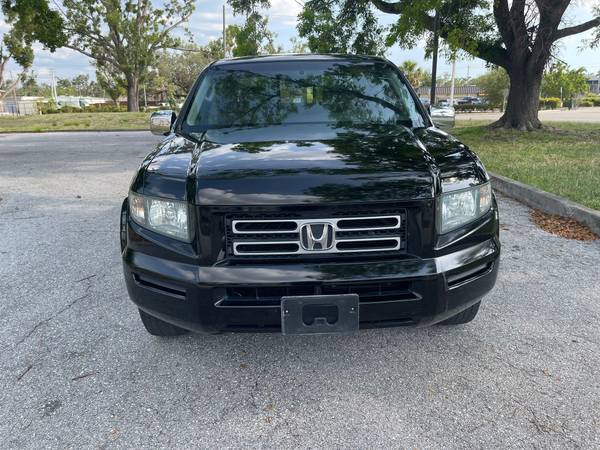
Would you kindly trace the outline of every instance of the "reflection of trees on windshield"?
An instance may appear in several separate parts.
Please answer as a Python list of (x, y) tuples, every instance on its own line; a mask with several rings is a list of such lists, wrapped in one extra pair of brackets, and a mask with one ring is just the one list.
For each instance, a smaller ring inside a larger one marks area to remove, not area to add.
[(402, 82), (392, 70), (384, 65), (335, 64), (323, 70), (297, 70), (294, 74), (284, 73), (262, 73), (239, 69), (217, 70), (209, 74), (206, 81), (212, 84), (212, 90), (202, 99), (195, 125), (201, 128), (221, 128), (262, 126), (297, 123), (334, 123), (338, 126), (376, 124), (399, 124), (413, 126), (413, 119), (421, 120)]
[(412, 126), (412, 120), (407, 107), (399, 93), (395, 91), (386, 76), (396, 76), (388, 70), (365, 70), (364, 66), (351, 65), (345, 66), (339, 65), (332, 71), (328, 71), (322, 76), (316, 90), (323, 93), (318, 98), (321, 104), (329, 111), (329, 115), (340, 125), (345, 123), (362, 124), (391, 124), (400, 123), (405, 125)]
[(218, 76), (214, 86), (214, 94), (206, 112), (206, 120), (210, 126), (214, 126), (227, 128), (235, 126), (254, 126), (268, 124), (280, 124), (290, 113), (298, 111), (295, 104), (281, 102), (278, 83), (268, 77), (260, 76), (251, 72), (237, 70), (235, 71), (228, 71), (223, 75)]

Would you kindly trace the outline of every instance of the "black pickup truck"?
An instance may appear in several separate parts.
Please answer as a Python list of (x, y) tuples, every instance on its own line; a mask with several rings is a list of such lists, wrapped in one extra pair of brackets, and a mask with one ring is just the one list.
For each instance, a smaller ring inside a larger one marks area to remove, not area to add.
[(462, 324), (474, 319), (483, 296), (494, 286), (498, 271), (500, 248), (497, 204), (484, 166), (469, 148), (436, 126), (401, 72), (390, 62), (382, 58), (340, 55), (288, 55), (231, 59), (214, 62), (201, 73), (177, 117), (172, 111), (160, 111), (151, 117), (151, 130), (166, 137), (144, 160), (133, 179), (121, 211), (121, 243), (124, 273), (129, 295), (139, 309), (143, 324), (151, 334), (165, 336), (188, 332), (273, 331), (287, 334), (352, 333), (361, 328), (405, 325)]

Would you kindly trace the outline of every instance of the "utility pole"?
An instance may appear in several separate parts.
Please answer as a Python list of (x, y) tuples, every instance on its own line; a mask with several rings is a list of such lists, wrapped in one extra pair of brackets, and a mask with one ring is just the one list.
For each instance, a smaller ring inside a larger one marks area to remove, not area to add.
[(564, 87), (560, 86), (560, 97), (561, 105), (562, 107), (563, 99), (563, 88)]
[[(17, 116), (20, 115), (20, 112), (17, 98), (16, 93), (18, 82), (14, 84), (12, 88), (13, 94), (13, 99), (15, 106), (15, 112)], [(10, 71), (10, 74), (11, 80), (14, 80), (12, 71)]]
[(52, 80), (51, 91), (51, 93), (52, 97), (55, 103), (57, 103), (57, 92), (56, 88), (55, 73), (53, 68), (51, 71)]
[(222, 30), (223, 50), (223, 57), (226, 58), (227, 56), (226, 34), (226, 19), (225, 15), (226, 13), (225, 8), (225, 4), (223, 4), (222, 11), (222, 17), (223, 21), (222, 26)]
[(455, 83), (455, 79), (456, 59), (454, 55), (452, 58), (452, 67), (451, 78), (450, 99), (450, 106), (454, 106), (454, 99)]
[(435, 13), (434, 24), (433, 49), (432, 72), (432, 79), (430, 95), (430, 104), (431, 106), (435, 105), (436, 99), (436, 88), (437, 66), (438, 55), (439, 39), (439, 14), (437, 9)]

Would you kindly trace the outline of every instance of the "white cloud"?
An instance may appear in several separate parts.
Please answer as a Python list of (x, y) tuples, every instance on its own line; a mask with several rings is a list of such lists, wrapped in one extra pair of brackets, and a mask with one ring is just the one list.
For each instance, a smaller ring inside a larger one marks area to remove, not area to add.
[(269, 15), (277, 17), (295, 17), (301, 12), (301, 8), (300, 4), (293, 0), (271, 0), (271, 7), (269, 10)]
[(53, 52), (47, 49), (44, 49), (43, 45), (37, 43), (33, 43), (34, 56), (37, 58), (49, 58), (54, 61), (70, 60), (74, 57), (81, 56), (79, 52), (66, 48), (60, 48)]

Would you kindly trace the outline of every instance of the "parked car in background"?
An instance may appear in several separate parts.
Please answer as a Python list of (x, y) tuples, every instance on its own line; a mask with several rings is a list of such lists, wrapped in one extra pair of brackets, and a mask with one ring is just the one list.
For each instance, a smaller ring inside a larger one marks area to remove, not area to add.
[(456, 105), (458, 101), (454, 100), (451, 104), (450, 99), (442, 99), (437, 102), (436, 106), (441, 107), (453, 107), (455, 103)]
[(453, 106), (445, 105), (441, 102), (435, 106), (429, 107), (429, 112), (432, 119), (436, 126), (442, 129), (447, 130), (453, 128), (455, 124), (455, 110)]
[(476, 155), (466, 146), (436, 126), (402, 73), (390, 61), (375, 57), (328, 55), (280, 55), (216, 61), (203, 70), (177, 117), (170, 111), (153, 114), (150, 129), (166, 139), (143, 160), (132, 181), (121, 211), (120, 237), (126, 286), (148, 332), (155, 335), (178, 335), (190, 330), (206, 333), (225, 331), (274, 331), (289, 334), (354, 333), (360, 328), (407, 325), (464, 324), (476, 317), (482, 297), (495, 285), (500, 253), (498, 206), (486, 170)]
[(458, 104), (461, 105), (480, 105), (485, 104), (483, 100), (477, 97), (472, 97), (466, 96), (468, 97), (463, 97), (462, 99), (458, 100)]
[(437, 102), (435, 106), (431, 106), (429, 98), (419, 97), (419, 100), (431, 117), (436, 126), (442, 129), (449, 129), (454, 127), (455, 123), (455, 110), (448, 100), (442, 100)]

